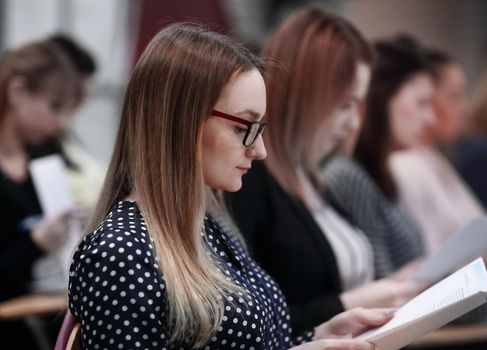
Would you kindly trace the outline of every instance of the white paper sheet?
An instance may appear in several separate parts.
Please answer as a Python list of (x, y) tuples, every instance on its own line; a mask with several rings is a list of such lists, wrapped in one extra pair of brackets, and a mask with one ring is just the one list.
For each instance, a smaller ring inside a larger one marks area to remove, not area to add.
[(480, 256), (487, 256), (487, 217), (479, 217), (470, 222), (449, 239), (445, 243), (437, 252), (428, 257), (415, 274), (413, 278), (417, 280), (435, 282), (439, 280), (468, 262)]
[[(56, 215), (61, 211), (68, 208), (73, 208), (74, 204), (68, 184), (64, 162), (59, 155), (52, 155), (40, 158), (31, 161), (29, 165), (29, 170), (45, 217), (51, 217)], [(33, 267), (33, 280), (31, 284), (31, 289), (38, 292), (59, 291), (63, 291), (67, 289), (70, 259), (81, 235), (81, 227), (79, 221), (71, 220), (67, 241), (61, 249), (54, 253), (37, 260)]]
[(356, 338), (369, 341), (375, 344), (382, 350), (393, 350), (398, 349), (470, 311), (486, 302), (487, 294), (487, 273), (482, 259), (478, 259), (461, 269), (428, 289), (397, 310), (392, 320), (383, 326), (364, 333)]

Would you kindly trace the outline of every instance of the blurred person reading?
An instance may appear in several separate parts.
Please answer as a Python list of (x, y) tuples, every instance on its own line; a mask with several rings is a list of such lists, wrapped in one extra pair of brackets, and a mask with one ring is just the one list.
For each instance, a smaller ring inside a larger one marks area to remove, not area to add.
[[(71, 209), (67, 208), (52, 217), (42, 217), (40, 204), (28, 170), (28, 165), (31, 158), (29, 147), (40, 144), (57, 135), (65, 126), (72, 114), (79, 94), (79, 81), (74, 68), (68, 58), (55, 44), (45, 41), (36, 41), (4, 52), (0, 58), (0, 217), (2, 224), (0, 239), (0, 277), (2, 284), (0, 291), (0, 302), (29, 292), (29, 283), (32, 277), (32, 267), (36, 260), (61, 248), (67, 237)], [(21, 320), (11, 322), (0, 322), (0, 342), (2, 349), (36, 349), (37, 347), (29, 330)]]

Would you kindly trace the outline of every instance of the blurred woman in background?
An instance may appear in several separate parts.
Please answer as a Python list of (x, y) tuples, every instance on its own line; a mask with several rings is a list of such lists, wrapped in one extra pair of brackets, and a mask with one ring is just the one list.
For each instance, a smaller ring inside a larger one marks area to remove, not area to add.
[(432, 104), (433, 84), (427, 63), (421, 56), (393, 42), (380, 42), (375, 45), (377, 57), (373, 72), (361, 130), (348, 136), (350, 144), (356, 143), (353, 153), (353, 158), (337, 156), (325, 166), (323, 175), (328, 181), (330, 195), (335, 198), (366, 233), (372, 245), (374, 253), (375, 271), (377, 277), (387, 276), (425, 254), (425, 250), (422, 233), (417, 223), (411, 218), (398, 197), (397, 185), (390, 171), (389, 162), (391, 156), (397, 151), (407, 149), (421, 143), (421, 138), (426, 127), (435, 120)]
[[(28, 292), (32, 265), (41, 256), (55, 251), (61, 247), (67, 236), (69, 214), (67, 210), (54, 217), (42, 219), (40, 205), (27, 167), (30, 159), (29, 147), (44, 142), (58, 133), (64, 126), (70, 117), (79, 93), (78, 81), (73, 67), (66, 56), (54, 44), (44, 41), (38, 41), (5, 52), (0, 59), (0, 220), (2, 224), (0, 239), (0, 277), (2, 284), (0, 291), (0, 301), (24, 294)], [(2, 322), (0, 326), (0, 342), (5, 349), (36, 348), (30, 333), (20, 320), (16, 322)]]
[(487, 207), (487, 111), (487, 70), (481, 77), (475, 92), (472, 105), (472, 111), (468, 120), (464, 137), (456, 149), (454, 161), (458, 170), (482, 204), (484, 208)]
[(284, 21), (268, 41), (262, 53), (263, 57), (272, 61), (265, 75), (268, 104), (266, 116), (268, 130), (264, 136), (268, 155), (263, 163), (257, 162), (245, 177), (241, 191), (228, 196), (229, 206), (256, 260), (276, 279), (289, 303), (293, 328), (298, 332), (324, 320), (337, 313), (358, 306), (399, 306), (422, 288), (414, 283), (390, 279), (374, 282), (374, 258), (370, 244), (359, 223), (344, 211), (343, 203), (337, 203), (326, 193), (329, 183), (321, 178), (320, 168), (349, 132), (360, 124), (360, 116), (370, 77), (372, 54), (369, 45), (355, 28), (342, 18), (315, 8), (306, 8), (297, 12)]
[(437, 251), (446, 240), (474, 218), (484, 214), (483, 208), (438, 147), (443, 146), (446, 150), (450, 149), (460, 136), (467, 122), (470, 107), (466, 95), (466, 80), (462, 68), (453, 58), (439, 51), (427, 51), (418, 46), (410, 48), (423, 53), (432, 72), (434, 87), (432, 98), (432, 103), (437, 121), (428, 125), (423, 131), (419, 142), (408, 148), (395, 153), (390, 162), (391, 170), (396, 183), (399, 199), (420, 225), (424, 234), (427, 251), (431, 253)]

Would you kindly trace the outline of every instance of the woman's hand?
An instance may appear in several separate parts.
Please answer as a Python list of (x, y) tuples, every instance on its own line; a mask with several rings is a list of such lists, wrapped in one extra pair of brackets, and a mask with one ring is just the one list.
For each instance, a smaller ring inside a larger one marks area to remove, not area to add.
[(356, 308), (341, 313), (335, 316), (328, 321), (315, 328), (315, 334), (314, 339), (329, 339), (342, 340), (350, 338), (364, 332), (369, 329), (377, 327), (382, 325), (389, 321), (393, 316), (395, 309), (374, 309)]
[(342, 293), (341, 298), (342, 302), (346, 310), (358, 307), (365, 307), (369, 308), (380, 307), (399, 307), (423, 290), (427, 287), (428, 284), (412, 280), (405, 280), (398, 278), (390, 277), (392, 278), (385, 278), (370, 282), (362, 286)]
[(294, 347), (290, 350), (349, 350), (351, 349), (356, 350), (374, 350), (375, 346), (374, 345), (364, 341), (348, 339), (327, 339), (321, 340), (314, 341), (307, 343)]
[(39, 248), (46, 253), (50, 253), (59, 249), (66, 241), (68, 237), (70, 225), (70, 220), (74, 214), (72, 209), (62, 210), (57, 216), (41, 220), (32, 230), (31, 235), (32, 239)]
[(394, 309), (371, 309), (357, 308), (352, 310), (346, 311), (334, 317), (328, 321), (315, 328), (315, 334), (314, 341), (292, 348), (292, 350), (329, 350), (334, 349), (338, 350), (343, 349), (372, 350), (376, 347), (372, 344), (361, 340), (349, 339), (371, 328), (377, 327), (382, 325), (391, 319), (393, 315)]

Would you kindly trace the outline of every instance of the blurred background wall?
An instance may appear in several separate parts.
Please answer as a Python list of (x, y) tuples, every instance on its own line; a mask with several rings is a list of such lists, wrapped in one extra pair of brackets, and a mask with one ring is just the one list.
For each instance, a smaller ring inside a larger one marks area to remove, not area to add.
[(126, 80), (134, 63), (153, 34), (167, 23), (184, 20), (204, 24), (215, 30), (226, 33), (247, 44), (257, 52), (271, 30), (294, 9), (308, 4), (312, 4), (341, 14), (350, 20), (370, 39), (385, 38), (402, 33), (412, 34), (425, 45), (442, 49), (453, 55), (465, 66), (471, 88), (475, 85), (487, 62), (487, 0), (325, 0), (317, 1), (295, 0), (0, 0), (0, 48), (4, 50), (32, 39), (41, 38), (59, 31), (69, 34), (94, 54), (97, 61), (98, 69), (89, 98), (73, 122), (73, 132), (93, 154), (105, 162), (109, 159), (114, 139), (120, 106)]

